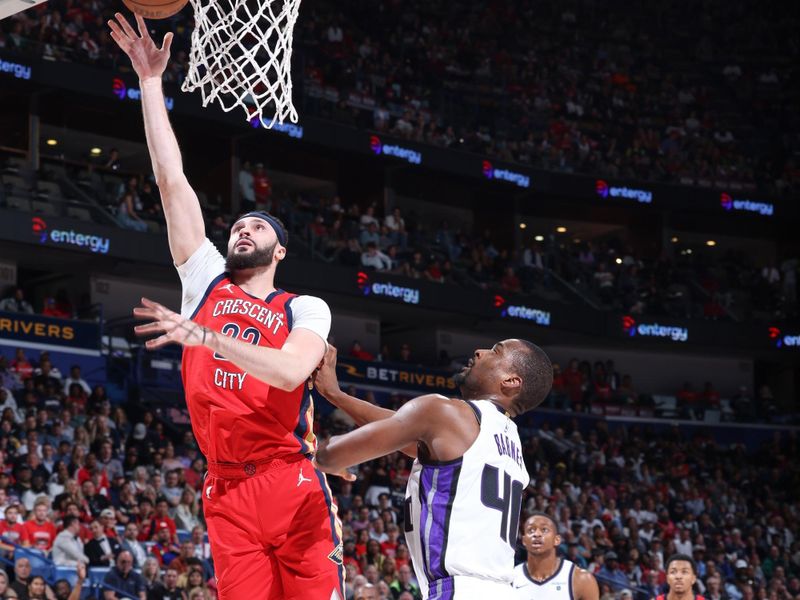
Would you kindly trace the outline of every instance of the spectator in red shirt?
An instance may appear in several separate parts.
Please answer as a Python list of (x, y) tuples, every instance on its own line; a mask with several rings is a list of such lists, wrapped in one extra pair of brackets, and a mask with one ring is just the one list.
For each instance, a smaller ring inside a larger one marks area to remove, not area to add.
[(31, 378), (34, 373), (34, 368), (27, 358), (23, 349), (19, 348), (16, 351), (15, 357), (11, 364), (11, 370), (17, 375), (20, 380), (25, 380)]
[(358, 340), (354, 340), (349, 353), (352, 357), (360, 360), (369, 361), (374, 361), (374, 356), (370, 353), (362, 348), (361, 344)]
[(48, 520), (49, 505), (49, 501), (47, 497), (41, 497), (35, 501), (33, 512), (34, 518), (24, 523), (23, 527), (25, 531), (25, 535), (33, 547), (48, 553), (52, 547), (57, 532), (54, 524)]
[(0, 522), (0, 537), (1, 537), (13, 543), (25, 546), (29, 546), (30, 542), (27, 531), (23, 523), (19, 521), (20, 515), (19, 505), (13, 504), (7, 507), (5, 511), (5, 520)]
[(55, 298), (51, 297), (47, 297), (44, 301), (44, 307), (43, 305), (42, 315), (62, 319), (69, 319), (71, 315), (63, 310), (56, 302)]
[(565, 387), (570, 399), (573, 403), (582, 401), (582, 390), (583, 376), (579, 369), (579, 365), (578, 360), (574, 358), (570, 360), (568, 367), (563, 376)]
[(155, 544), (151, 547), (151, 552), (156, 558), (161, 566), (168, 566), (180, 553), (180, 547), (171, 541), (171, 537), (169, 524), (162, 520), (155, 523), (156, 531)]
[(166, 523), (170, 533), (170, 539), (176, 544), (178, 540), (177, 535), (177, 528), (174, 521), (168, 515), (169, 504), (166, 498), (160, 497), (157, 500), (155, 510), (148, 529), (147, 538), (155, 540), (155, 539), (164, 523)]
[(118, 538), (117, 532), (115, 527), (116, 523), (116, 518), (115, 511), (109, 507), (101, 511), (98, 519), (104, 529), (104, 532), (107, 537), (111, 537)]

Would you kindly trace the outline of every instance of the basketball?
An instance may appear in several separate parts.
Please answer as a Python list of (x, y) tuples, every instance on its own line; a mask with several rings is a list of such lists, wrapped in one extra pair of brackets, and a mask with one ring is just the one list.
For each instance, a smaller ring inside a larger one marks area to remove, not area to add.
[(168, 18), (178, 13), (188, 2), (188, 0), (122, 0), (128, 9), (148, 19), (163, 19)]

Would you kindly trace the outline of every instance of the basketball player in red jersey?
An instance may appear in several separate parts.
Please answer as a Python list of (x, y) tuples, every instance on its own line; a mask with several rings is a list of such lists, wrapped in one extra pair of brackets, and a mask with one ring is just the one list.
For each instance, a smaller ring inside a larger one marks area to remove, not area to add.
[(210, 466), (203, 487), (203, 498), (221, 600), (326, 599), (344, 598), (340, 528), (325, 477), (310, 461), (317, 444), (312, 432), (313, 410), (308, 379), (324, 356), (331, 317), (327, 305), (320, 298), (292, 295), (274, 287), (275, 268), (286, 255), (287, 233), (281, 222), (264, 212), (251, 212), (237, 219), (232, 228), (225, 259), (206, 237), (199, 201), (183, 173), (179, 147), (170, 126), (160, 80), (168, 60), (172, 34), (168, 33), (161, 48), (154, 44), (141, 17), (137, 16), (138, 35), (122, 15), (109, 22), (113, 39), (130, 58), (139, 79), (148, 146), (167, 221), (170, 250), (182, 282), (183, 297), (180, 315), (145, 298), (133, 314), (153, 322), (135, 328), (140, 335), (160, 334), (145, 344), (151, 350), (173, 342), (184, 346), (182, 374), (194, 435)]

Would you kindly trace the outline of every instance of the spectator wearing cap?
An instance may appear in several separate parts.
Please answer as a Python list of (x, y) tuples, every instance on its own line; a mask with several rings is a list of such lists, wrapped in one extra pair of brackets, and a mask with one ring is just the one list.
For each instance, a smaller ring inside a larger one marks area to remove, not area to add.
[(90, 562), (84, 551), (84, 545), (79, 535), (81, 526), (79, 519), (72, 515), (67, 515), (63, 521), (63, 525), (64, 529), (56, 536), (52, 550), (52, 558), (57, 566), (75, 567), (80, 562), (87, 564)]
[(173, 543), (169, 525), (166, 521), (156, 521), (155, 525), (156, 529), (155, 544), (151, 547), (151, 552), (156, 558), (162, 567), (170, 565), (175, 558), (180, 555), (181, 550), (180, 547)]
[(89, 559), (89, 566), (93, 567), (97, 566), (108, 567), (113, 565), (115, 558), (120, 552), (120, 546), (118, 541), (114, 538), (109, 538), (105, 533), (102, 525), (99, 521), (95, 520), (90, 524), (90, 528), (92, 535), (92, 539), (85, 545), (84, 549), (85, 553)]
[[(138, 598), (140, 600), (146, 600), (146, 585), (143, 577), (133, 570), (133, 557), (129, 551), (122, 551), (117, 558), (113, 567), (106, 575), (104, 579), (104, 583), (126, 594), (123, 598), (128, 597)], [(115, 590), (104, 590), (104, 600), (115, 600), (120, 597)]]
[(609, 551), (604, 554), (604, 563), (597, 573), (598, 579), (607, 584), (615, 591), (625, 588), (630, 585), (627, 575), (619, 568), (618, 555), (613, 551)]
[(116, 514), (114, 509), (110, 508), (105, 508), (100, 513), (98, 519), (103, 527), (105, 535), (111, 538), (116, 538), (118, 537), (116, 529)]

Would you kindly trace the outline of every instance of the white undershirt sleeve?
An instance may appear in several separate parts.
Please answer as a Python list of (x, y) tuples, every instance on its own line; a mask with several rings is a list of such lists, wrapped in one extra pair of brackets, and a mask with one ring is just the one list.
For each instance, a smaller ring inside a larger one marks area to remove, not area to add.
[(201, 302), (208, 287), (213, 280), (225, 271), (225, 259), (210, 240), (206, 239), (201, 245), (189, 258), (184, 264), (176, 267), (182, 283), (182, 298), (181, 315), (186, 318), (190, 318)]
[(331, 312), (326, 302), (320, 298), (313, 296), (302, 295), (294, 298), (289, 305), (292, 313), (292, 328), (303, 328), (308, 329), (320, 336), (327, 346), (327, 340), (331, 326)]

